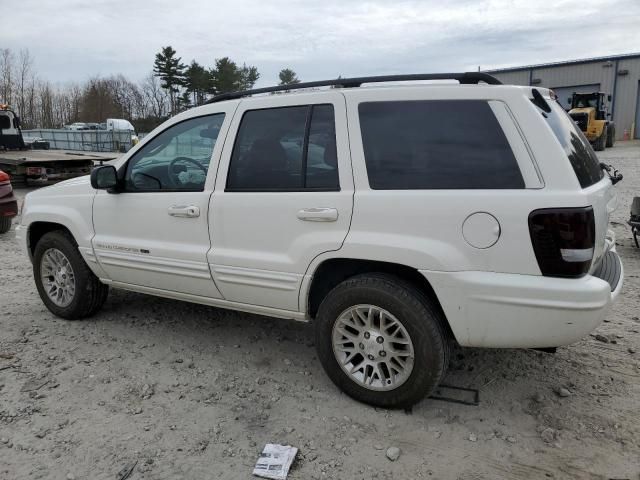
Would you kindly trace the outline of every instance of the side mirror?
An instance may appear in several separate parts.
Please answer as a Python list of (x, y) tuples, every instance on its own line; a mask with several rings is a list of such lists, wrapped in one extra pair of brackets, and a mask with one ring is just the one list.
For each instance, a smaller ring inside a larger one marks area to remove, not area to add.
[(567, 101), (568, 104), (571, 104), (572, 99), (570, 98), (568, 98)]
[(115, 167), (111, 165), (105, 165), (103, 166), (98, 166), (93, 169), (90, 176), (91, 184), (94, 189), (108, 190), (116, 187), (118, 183), (117, 180), (117, 173)]

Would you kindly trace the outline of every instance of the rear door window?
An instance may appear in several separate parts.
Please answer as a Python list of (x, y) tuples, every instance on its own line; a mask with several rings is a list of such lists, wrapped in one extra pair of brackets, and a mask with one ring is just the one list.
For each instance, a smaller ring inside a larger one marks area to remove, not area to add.
[(396, 189), (523, 189), (525, 185), (519, 166), (505, 135), (488, 102), (480, 100), (438, 100), (434, 101), (407, 101), (369, 102), (358, 105), (364, 153), (370, 188), (383, 190)]
[(600, 167), (600, 163), (593, 149), (588, 141), (575, 122), (556, 101), (548, 101), (551, 111), (542, 114), (545, 119), (565, 151), (580, 184), (583, 189), (596, 183), (602, 179), (604, 175), (603, 171)]
[(226, 191), (335, 191), (339, 189), (334, 110), (332, 105), (320, 104), (253, 110), (249, 110), (243, 115), (232, 154), (227, 181)]

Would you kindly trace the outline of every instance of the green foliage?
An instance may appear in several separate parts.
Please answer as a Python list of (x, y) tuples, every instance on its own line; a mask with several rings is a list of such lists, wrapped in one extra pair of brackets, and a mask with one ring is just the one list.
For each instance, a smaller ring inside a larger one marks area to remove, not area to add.
[(176, 102), (176, 106), (178, 111), (182, 111), (192, 107), (193, 106), (191, 102), (190, 93), (185, 90), (183, 93), (178, 96)]
[(199, 105), (204, 103), (206, 93), (211, 90), (211, 76), (209, 71), (203, 66), (192, 60), (191, 64), (186, 68), (184, 76), (184, 85), (187, 93), (191, 95), (194, 105)]
[(241, 90), (247, 90), (253, 88), (255, 84), (260, 77), (260, 75), (256, 67), (252, 66), (247, 67), (246, 64), (243, 64), (243, 68), (241, 70), (241, 79), (242, 77), (241, 86)]
[(284, 85), (295, 84), (300, 83), (300, 81), (297, 77), (297, 74), (292, 69), (286, 68), (279, 72), (280, 85)]
[(160, 52), (156, 54), (153, 71), (155, 75), (161, 79), (161, 87), (167, 90), (170, 97), (172, 114), (177, 112), (177, 95), (180, 91), (180, 87), (184, 84), (185, 80), (184, 76), (186, 65), (181, 63), (181, 58), (176, 56), (176, 51), (170, 46), (162, 47)]
[(210, 70), (211, 82), (209, 92), (215, 94), (219, 94), (249, 89), (253, 87), (260, 76), (256, 67), (244, 65), (240, 67), (228, 57), (225, 57), (215, 60), (215, 67)]

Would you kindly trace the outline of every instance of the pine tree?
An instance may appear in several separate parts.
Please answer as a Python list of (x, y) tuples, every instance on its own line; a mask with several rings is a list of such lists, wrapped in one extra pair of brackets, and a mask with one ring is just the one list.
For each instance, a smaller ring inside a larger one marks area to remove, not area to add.
[(215, 67), (210, 71), (211, 81), (211, 86), (210, 93), (219, 94), (244, 90), (252, 88), (260, 76), (256, 67), (244, 64), (241, 68), (233, 61), (228, 57), (224, 57), (215, 61)]
[(252, 66), (247, 67), (244, 63), (241, 72), (241, 81), (240, 90), (248, 90), (253, 88), (258, 79), (259, 79), (260, 75), (256, 67)]
[(159, 77), (162, 80), (161, 85), (168, 93), (170, 98), (171, 112), (172, 115), (177, 112), (178, 96), (181, 87), (184, 83), (184, 73), (187, 66), (181, 63), (181, 58), (176, 56), (176, 51), (170, 46), (162, 48), (160, 52), (156, 54), (153, 71), (155, 76)]
[(212, 93), (217, 94), (232, 92), (239, 90), (241, 79), (241, 74), (236, 63), (232, 61), (229, 57), (223, 57), (223, 58), (215, 60), (215, 66), (211, 71), (212, 85), (213, 89)]
[(186, 69), (184, 74), (185, 78), (184, 85), (187, 93), (191, 94), (194, 106), (204, 103), (206, 94), (211, 88), (211, 77), (206, 68), (199, 64), (193, 59), (191, 63)]
[(297, 77), (297, 74), (292, 69), (286, 68), (280, 71), (279, 73), (280, 85), (284, 85), (295, 84), (300, 83), (300, 81)]

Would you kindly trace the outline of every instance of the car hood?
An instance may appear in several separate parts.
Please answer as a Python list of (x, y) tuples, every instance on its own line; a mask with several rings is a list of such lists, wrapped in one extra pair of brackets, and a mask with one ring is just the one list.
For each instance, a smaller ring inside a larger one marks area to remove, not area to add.
[(53, 185), (37, 189), (29, 193), (27, 196), (31, 198), (35, 198), (63, 196), (95, 193), (95, 190), (91, 187), (90, 180), (90, 176), (86, 175), (59, 182)]

